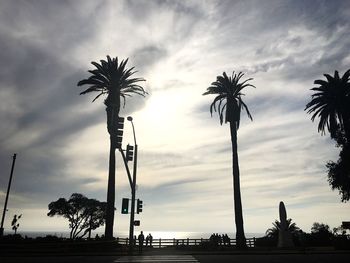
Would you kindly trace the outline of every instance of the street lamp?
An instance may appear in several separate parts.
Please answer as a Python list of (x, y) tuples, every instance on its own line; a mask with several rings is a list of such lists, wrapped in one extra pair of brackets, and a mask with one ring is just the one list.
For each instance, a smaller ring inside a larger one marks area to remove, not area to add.
[(134, 154), (133, 173), (133, 177), (131, 186), (131, 193), (132, 197), (131, 204), (130, 226), (129, 231), (129, 240), (130, 252), (132, 252), (132, 250), (134, 243), (134, 229), (135, 209), (135, 202), (136, 188), (136, 184), (137, 164), (137, 158), (138, 148), (136, 140), (135, 128), (134, 126), (133, 119), (130, 115), (129, 117), (128, 115), (127, 120), (131, 122), (133, 131), (134, 141)]

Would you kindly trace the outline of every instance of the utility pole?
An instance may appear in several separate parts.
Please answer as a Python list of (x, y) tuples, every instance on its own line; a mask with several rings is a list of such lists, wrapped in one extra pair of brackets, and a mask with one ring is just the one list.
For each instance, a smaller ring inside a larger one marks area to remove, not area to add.
[(5, 217), (6, 212), (7, 208), (8, 199), (11, 185), (13, 174), (16, 158), (16, 154), (17, 156), (16, 152), (13, 156), (12, 166), (10, 176), (8, 185), (7, 192), (5, 200), (4, 208), (1, 222), (0, 233), (0, 237), (2, 237), (4, 233), (4, 228), (3, 228)]

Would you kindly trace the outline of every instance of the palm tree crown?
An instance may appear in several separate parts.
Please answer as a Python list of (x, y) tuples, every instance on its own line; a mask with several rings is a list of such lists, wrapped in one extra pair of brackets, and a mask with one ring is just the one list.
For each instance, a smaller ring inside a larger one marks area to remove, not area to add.
[(91, 62), (97, 69), (87, 71), (93, 75), (88, 78), (78, 82), (78, 86), (89, 85), (90, 87), (84, 91), (79, 94), (86, 94), (90, 92), (99, 92), (99, 94), (95, 97), (93, 101), (94, 101), (102, 95), (107, 94), (107, 97), (105, 101), (106, 106), (116, 106), (119, 108), (120, 97), (122, 97), (124, 101), (123, 105), (125, 106), (125, 100), (126, 96), (131, 96), (130, 94), (132, 93), (144, 96), (147, 94), (143, 88), (139, 85), (137, 83), (145, 80), (142, 78), (130, 78), (137, 71), (133, 71), (134, 67), (127, 69), (126, 66), (128, 59), (121, 61), (118, 65), (118, 57), (112, 59), (107, 54), (107, 61), (103, 60), (100, 60), (101, 64), (95, 62)]
[(242, 107), (246, 110), (248, 116), (252, 121), (252, 117), (247, 106), (243, 101), (241, 97), (244, 95), (241, 91), (246, 87), (250, 86), (255, 88), (256, 87), (248, 83), (253, 78), (250, 78), (240, 83), (239, 82), (244, 74), (240, 71), (237, 75), (233, 70), (232, 76), (228, 77), (224, 71), (222, 76), (217, 76), (217, 80), (211, 84), (211, 85), (203, 95), (214, 94), (218, 94), (213, 101), (210, 107), (210, 113), (212, 114), (213, 110), (218, 112), (220, 118), (220, 122), (222, 125), (225, 115), (225, 122), (234, 122), (238, 130), (240, 121), (240, 115)]
[[(276, 219), (274, 223), (272, 223), (274, 227), (267, 229), (267, 230), (265, 234), (269, 237), (276, 237), (276, 239), (281, 228), (281, 223), (277, 220)], [(297, 234), (300, 230), (299, 226), (298, 228), (295, 222), (292, 223), (292, 219), (288, 218), (290, 219), (287, 219), (287, 231), (292, 234)]]
[(320, 119), (318, 127), (318, 131), (324, 134), (327, 127), (333, 139), (336, 135), (336, 133), (339, 129), (345, 133), (347, 137), (350, 136), (350, 88), (350, 69), (344, 73), (344, 75), (340, 78), (338, 71), (335, 70), (334, 77), (328, 74), (324, 74), (327, 80), (315, 80), (313, 83), (320, 86), (310, 89), (316, 92), (312, 95), (312, 99), (306, 106), (307, 113), (313, 113), (311, 120), (313, 121), (318, 115)]

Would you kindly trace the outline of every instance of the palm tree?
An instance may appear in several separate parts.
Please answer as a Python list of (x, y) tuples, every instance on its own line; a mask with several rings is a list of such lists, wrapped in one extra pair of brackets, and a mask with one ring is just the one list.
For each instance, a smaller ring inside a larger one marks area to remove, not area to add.
[[(274, 227), (267, 229), (266, 233), (265, 233), (267, 237), (273, 238), (277, 238), (278, 236), (278, 234), (281, 228), (281, 223), (277, 220), (276, 219), (274, 223), (272, 223)], [(293, 236), (297, 235), (300, 231), (300, 228), (296, 226), (296, 223), (292, 223), (290, 218), (286, 220), (287, 222), (287, 231), (293, 235)]]
[(118, 62), (118, 57), (112, 59), (107, 55), (107, 61), (103, 60), (99, 61), (102, 63), (90, 62), (97, 68), (95, 69), (87, 71), (92, 74), (88, 79), (84, 79), (78, 82), (78, 86), (88, 85), (90, 87), (80, 93), (80, 95), (92, 92), (98, 92), (99, 94), (95, 97), (93, 101), (103, 95), (108, 95), (104, 102), (106, 106), (107, 118), (107, 129), (110, 136), (109, 172), (108, 179), (107, 202), (105, 236), (108, 240), (113, 238), (114, 211), (115, 195), (115, 150), (117, 146), (117, 121), (119, 116), (121, 97), (123, 100), (123, 106), (125, 106), (125, 99), (132, 94), (137, 94), (143, 96), (148, 93), (137, 83), (145, 80), (142, 78), (130, 78), (136, 72), (133, 67), (127, 70), (126, 66), (128, 59)]
[(241, 71), (237, 74), (233, 71), (232, 76), (228, 77), (224, 71), (223, 76), (217, 76), (217, 79), (211, 85), (203, 95), (207, 95), (212, 94), (217, 95), (214, 99), (210, 107), (210, 112), (212, 116), (213, 110), (218, 112), (221, 126), (225, 117), (225, 123), (229, 122), (230, 126), (232, 149), (233, 182), (234, 196), (234, 206), (236, 229), (236, 233), (237, 247), (242, 248), (246, 248), (246, 241), (244, 233), (243, 219), (241, 199), (240, 188), (240, 180), (238, 156), (237, 145), (237, 133), (240, 123), (240, 114), (243, 107), (252, 121), (252, 117), (247, 106), (242, 99), (242, 90), (247, 86), (255, 87), (247, 82), (253, 79), (250, 78), (242, 82), (239, 82), (244, 75)]
[(318, 127), (318, 131), (324, 134), (326, 129), (327, 128), (330, 133), (332, 138), (336, 138), (338, 130), (345, 134), (346, 138), (350, 139), (350, 73), (350, 69), (340, 78), (338, 71), (335, 70), (334, 77), (328, 74), (324, 74), (327, 80), (315, 80), (313, 83), (320, 86), (310, 89), (316, 92), (312, 95), (312, 99), (306, 106), (307, 113), (313, 113), (311, 118), (312, 122), (318, 116), (320, 119)]

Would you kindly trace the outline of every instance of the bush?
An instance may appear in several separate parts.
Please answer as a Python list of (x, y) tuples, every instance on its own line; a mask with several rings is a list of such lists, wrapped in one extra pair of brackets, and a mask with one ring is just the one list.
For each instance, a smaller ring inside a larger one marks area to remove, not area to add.
[(259, 238), (256, 238), (255, 242), (255, 246), (258, 247), (276, 247), (277, 245), (277, 237), (273, 237), (266, 236)]

